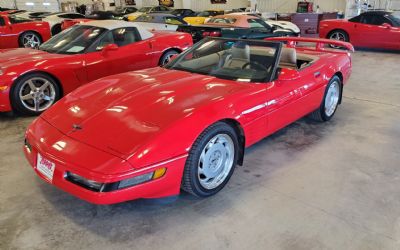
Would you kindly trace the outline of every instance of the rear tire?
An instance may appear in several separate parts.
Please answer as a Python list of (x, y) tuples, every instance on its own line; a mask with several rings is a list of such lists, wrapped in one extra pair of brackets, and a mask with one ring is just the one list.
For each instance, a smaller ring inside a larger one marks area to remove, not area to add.
[(309, 115), (310, 117), (311, 118), (317, 121), (324, 122), (329, 121), (334, 115), (337, 109), (342, 93), (341, 94), (342, 89), (341, 87), (342, 83), (340, 79), (336, 74), (330, 81), (327, 86), (325, 92), (322, 102), (319, 108), (313, 112)]
[[(349, 42), (350, 41), (349, 36), (347, 32), (343, 30), (334, 30), (329, 33), (327, 38), (333, 40), (341, 41), (345, 42)], [(341, 48), (340, 46), (330, 45), (328, 45), (332, 48), (336, 48), (335, 49)]]
[(181, 188), (185, 191), (193, 195), (200, 197), (206, 197), (211, 196), (217, 193), (226, 185), (233, 173), (238, 160), (239, 146), (238, 138), (234, 129), (226, 123), (218, 122), (205, 129), (195, 141), (190, 151), (185, 165)]
[(11, 103), (14, 111), (21, 114), (26, 115), (30, 115), (35, 116), (40, 114), (52, 106), (60, 97), (61, 92), (59, 87), (55, 80), (51, 77), (45, 74), (41, 73), (34, 73), (22, 77), (16, 80), (15, 85), (12, 87), (10, 95)]
[(51, 31), (52, 35), (53, 36), (61, 32), (62, 31), (61, 24), (56, 24), (52, 27)]
[(164, 66), (170, 62), (171, 61), (171, 57), (180, 53), (175, 50), (168, 50), (170, 51), (166, 51), (162, 56), (159, 61), (159, 66)]

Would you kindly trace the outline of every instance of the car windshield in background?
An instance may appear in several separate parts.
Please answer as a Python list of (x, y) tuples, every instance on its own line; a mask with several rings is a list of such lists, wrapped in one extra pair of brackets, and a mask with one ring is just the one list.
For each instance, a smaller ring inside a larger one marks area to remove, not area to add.
[(135, 22), (150, 22), (154, 21), (154, 17), (149, 15), (142, 15), (138, 17), (135, 20)]
[(205, 12), (201, 12), (196, 16), (203, 17), (208, 17), (213, 16), (216, 14), (214, 13), (213, 13), (207, 11), (203, 11)]
[(277, 59), (282, 45), (277, 43), (262, 41), (240, 40), (221, 39), (215, 38), (206, 38), (187, 51), (183, 53), (175, 60), (166, 66), (166, 68), (213, 76), (218, 78), (246, 82), (266, 82), (270, 81), (276, 70)]
[(207, 23), (224, 24), (234, 24), (236, 21), (236, 19), (234, 18), (211, 18)]
[(146, 13), (150, 11), (151, 9), (151, 7), (144, 7), (140, 9), (139, 8), (139, 12), (143, 12)]
[(400, 27), (400, 12), (394, 12), (389, 15), (391, 20), (394, 21), (394, 25), (397, 27)]
[(78, 25), (64, 31), (41, 45), (39, 49), (50, 53), (65, 54), (79, 54), (84, 52), (87, 48), (91, 46), (96, 39), (103, 33), (107, 30), (106, 29), (90, 26)]
[(10, 15), (9, 18), (10, 23), (13, 24), (28, 22), (30, 22), (33, 20), (26, 18), (25, 18), (15, 15)]

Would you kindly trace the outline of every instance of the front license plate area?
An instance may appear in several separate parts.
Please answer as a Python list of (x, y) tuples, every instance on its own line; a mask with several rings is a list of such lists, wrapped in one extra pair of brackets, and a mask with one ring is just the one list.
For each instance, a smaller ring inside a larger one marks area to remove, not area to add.
[(55, 163), (54, 163), (47, 159), (42, 156), (38, 153), (37, 158), (37, 162), (36, 167), (37, 171), (41, 173), (48, 181), (52, 182), (55, 168)]

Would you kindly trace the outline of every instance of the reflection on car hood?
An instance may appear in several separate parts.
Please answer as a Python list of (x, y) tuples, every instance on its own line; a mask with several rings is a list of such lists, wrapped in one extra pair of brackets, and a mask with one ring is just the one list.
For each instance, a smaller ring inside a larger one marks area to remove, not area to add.
[(44, 51), (36, 50), (25, 48), (18, 48), (16, 49), (12, 49), (0, 50), (0, 67), (5, 68), (12, 66), (20, 65), (26, 63), (33, 63), (37, 61), (60, 58), (64, 57), (67, 55), (58, 54), (54, 54), (48, 53)]
[[(202, 106), (216, 102), (222, 99), (231, 93), (241, 90), (244, 86), (231, 81), (218, 79), (214, 77), (160, 68), (149, 69), (112, 76), (98, 80), (79, 89), (64, 98), (41, 116), (59, 130), (77, 140), (107, 152), (118, 154), (124, 158), (134, 153), (140, 147), (144, 145), (174, 123), (190, 115)], [(82, 129), (73, 129), (77, 125)]]

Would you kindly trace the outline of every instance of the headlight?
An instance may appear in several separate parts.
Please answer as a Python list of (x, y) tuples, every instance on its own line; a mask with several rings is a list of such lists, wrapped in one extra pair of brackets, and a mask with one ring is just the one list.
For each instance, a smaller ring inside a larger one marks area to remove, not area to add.
[(91, 190), (101, 192), (103, 188), (104, 184), (105, 183), (102, 183), (87, 179), (76, 174), (69, 172), (67, 172), (66, 175), (66, 179), (76, 184), (84, 187)]
[(166, 172), (166, 168), (161, 168), (152, 172), (137, 176), (116, 182), (112, 183), (103, 183), (92, 180), (87, 179), (71, 172), (66, 172), (65, 179), (75, 184), (92, 191), (99, 192), (109, 192), (137, 185), (153, 180), (163, 177)]

